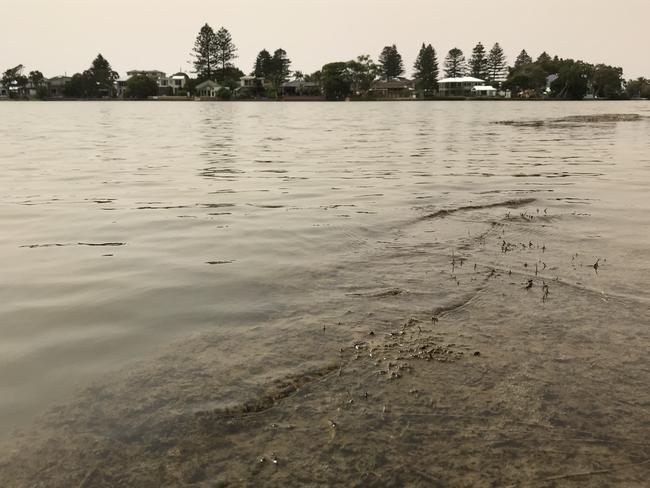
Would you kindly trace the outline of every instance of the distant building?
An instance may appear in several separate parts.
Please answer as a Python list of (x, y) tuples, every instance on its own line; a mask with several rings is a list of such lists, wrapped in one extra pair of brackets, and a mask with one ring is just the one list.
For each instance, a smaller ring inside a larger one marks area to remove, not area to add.
[(302, 80), (296, 80), (283, 83), (280, 87), (280, 93), (282, 97), (322, 97), (321, 87), (320, 87), (319, 83), (313, 82), (309, 82)]
[(123, 97), (126, 89), (126, 85), (129, 79), (135, 76), (145, 76), (157, 82), (158, 87), (158, 96), (183, 96), (187, 95), (186, 88), (190, 77), (185, 73), (179, 72), (169, 76), (164, 72), (157, 70), (132, 70), (127, 72), (127, 78), (118, 80), (116, 84), (117, 97)]
[(475, 86), (471, 89), (472, 95), (482, 97), (497, 97), (497, 89), (491, 86), (487, 85), (482, 85), (480, 86)]
[(386, 81), (385, 80), (376, 82), (370, 91), (371, 96), (380, 99), (406, 99), (415, 97), (415, 85), (413, 81), (405, 78), (397, 78)]
[(195, 89), (196, 95), (201, 98), (217, 98), (218, 93), (223, 87), (216, 82), (211, 80), (207, 80), (197, 85)]
[(155, 70), (132, 70), (127, 72), (127, 77), (129, 78), (140, 75), (143, 75), (157, 81), (161, 78), (166, 78), (166, 73), (161, 71)]
[(183, 72), (178, 72), (169, 77), (163, 77), (158, 80), (159, 90), (159, 96), (185, 96), (187, 93), (186, 87), (189, 80), (189, 76)]
[(124, 98), (127, 86), (128, 79), (124, 78), (120, 78), (114, 82), (115, 91), (117, 99), (118, 98)]
[(438, 81), (439, 91), (440, 96), (472, 96), (474, 87), (485, 86), (485, 81), (474, 77), (460, 77), (456, 78), (446, 78)]
[(2, 83), (0, 83), (0, 98), (7, 98), (9, 94), (8, 95), (8, 90), (6, 89)]
[(63, 98), (65, 95), (65, 86), (71, 81), (71, 77), (65, 76), (57, 76), (49, 79), (47, 83), (49, 96), (51, 98)]

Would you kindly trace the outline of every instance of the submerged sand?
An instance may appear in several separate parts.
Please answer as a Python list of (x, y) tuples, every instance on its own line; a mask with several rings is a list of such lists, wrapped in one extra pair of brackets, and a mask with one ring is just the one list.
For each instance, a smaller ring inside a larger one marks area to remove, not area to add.
[(648, 355), (650, 308), (644, 298), (606, 290), (607, 277), (617, 266), (560, 230), (576, 225), (581, 215), (548, 212), (540, 201), (525, 198), (422, 213), (423, 217), (385, 239), (385, 246), (325, 273), (304, 278), (314, 293), (314, 308), (278, 317), (247, 332), (201, 335), (173, 345), (155, 358), (103, 380), (49, 413), (6, 445), (0, 458), (2, 487), (112, 487), (339, 486), (344, 487), (553, 486), (646, 486), (650, 475), (650, 362)]

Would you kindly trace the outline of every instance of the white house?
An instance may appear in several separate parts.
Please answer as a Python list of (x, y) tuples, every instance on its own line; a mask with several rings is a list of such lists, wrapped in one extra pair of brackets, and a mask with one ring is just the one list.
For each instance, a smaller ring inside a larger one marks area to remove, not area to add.
[(471, 91), (474, 96), (487, 97), (497, 97), (497, 89), (491, 86), (487, 85), (482, 85), (480, 86), (474, 86)]
[(218, 93), (223, 87), (214, 81), (208, 80), (197, 85), (195, 89), (197, 95), (201, 98), (217, 98)]
[(476, 87), (485, 85), (485, 81), (480, 79), (467, 76), (469, 77), (445, 78), (438, 81), (439, 93), (442, 96), (472, 96), (472, 90)]

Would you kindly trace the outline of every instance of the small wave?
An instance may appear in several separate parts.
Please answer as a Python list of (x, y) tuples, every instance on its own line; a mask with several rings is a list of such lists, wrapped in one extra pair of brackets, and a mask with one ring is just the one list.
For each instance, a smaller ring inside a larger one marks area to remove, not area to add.
[(506, 207), (515, 208), (534, 203), (536, 200), (533, 198), (525, 198), (521, 199), (513, 199), (501, 202), (479, 205), (471, 205), (448, 209), (444, 209), (425, 215), (418, 220), (426, 220), (440, 218), (444, 218), (450, 215), (460, 212), (486, 209), (502, 207)]

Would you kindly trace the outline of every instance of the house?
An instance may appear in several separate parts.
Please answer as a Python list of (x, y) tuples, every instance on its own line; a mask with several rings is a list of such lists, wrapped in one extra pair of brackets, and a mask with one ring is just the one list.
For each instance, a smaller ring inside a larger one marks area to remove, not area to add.
[(283, 83), (280, 87), (280, 95), (284, 98), (299, 97), (303, 99), (312, 99), (310, 98), (322, 99), (322, 92), (319, 83), (313, 82), (309, 82), (302, 80), (295, 80), (293, 81)]
[(188, 94), (187, 90), (187, 86), (190, 78), (186, 73), (181, 72), (177, 72), (170, 77), (169, 82), (171, 87), (172, 95), (175, 96), (182, 96)]
[(470, 96), (474, 95), (473, 88), (485, 85), (485, 81), (474, 77), (458, 77), (456, 78), (446, 78), (438, 81), (439, 91), (440, 96)]
[(413, 81), (405, 78), (394, 78), (396, 79), (377, 81), (370, 91), (370, 96), (380, 99), (409, 99), (415, 97), (415, 85)]
[(125, 93), (127, 88), (128, 79), (124, 78), (120, 78), (114, 82), (114, 86), (117, 99), (118, 98), (124, 98)]
[(155, 70), (132, 70), (127, 72), (127, 77), (130, 78), (139, 75), (143, 75), (157, 81), (162, 78), (166, 78), (166, 73), (161, 71)]
[(0, 98), (8, 98), (8, 94), (9, 95), (8, 91), (1, 82), (0, 84)]
[(71, 77), (65, 76), (56, 76), (49, 79), (47, 83), (50, 98), (64, 98), (65, 94), (65, 85), (71, 81)]
[(473, 96), (484, 97), (497, 97), (497, 89), (491, 86), (487, 85), (481, 85), (479, 86), (474, 86), (471, 90)]
[(207, 80), (197, 85), (195, 89), (196, 95), (201, 98), (206, 98), (208, 99), (213, 98), (217, 98), (218, 94), (223, 87), (216, 82), (211, 80)]

